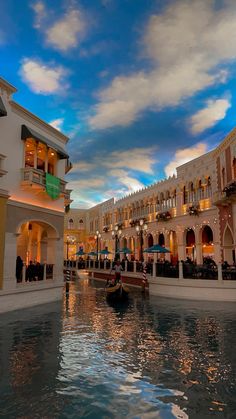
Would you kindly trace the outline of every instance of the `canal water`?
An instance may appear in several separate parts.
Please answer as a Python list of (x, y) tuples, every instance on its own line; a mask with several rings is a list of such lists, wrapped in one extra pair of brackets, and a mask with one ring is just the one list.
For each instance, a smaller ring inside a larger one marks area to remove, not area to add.
[(75, 284), (71, 284), (69, 297), (59, 302), (0, 316), (0, 418), (37, 418), (77, 418), (100, 419), (126, 418), (130, 419), (215, 418), (236, 418), (236, 389), (235, 385), (236, 361), (236, 305), (224, 304), (188, 302), (145, 296), (138, 290), (132, 292), (128, 303), (120, 305), (108, 305), (104, 293), (103, 284), (81, 279)]

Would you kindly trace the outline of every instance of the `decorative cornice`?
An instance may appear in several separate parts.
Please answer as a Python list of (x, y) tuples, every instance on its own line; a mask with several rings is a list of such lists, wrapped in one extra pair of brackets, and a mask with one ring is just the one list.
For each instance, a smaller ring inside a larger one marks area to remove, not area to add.
[(36, 123), (39, 128), (44, 129), (52, 135), (58, 139), (62, 140), (64, 142), (62, 143), (67, 143), (70, 139), (52, 126), (41, 119), (20, 105), (18, 103), (11, 100), (9, 102), (14, 112), (15, 111), (19, 113), (19, 114), (23, 115), (24, 119), (26, 117), (32, 121), (33, 119), (34, 124)]
[(12, 94), (18, 91), (17, 90), (13, 85), (12, 85), (2, 78), (0, 76), (0, 87), (6, 90), (8, 94)]

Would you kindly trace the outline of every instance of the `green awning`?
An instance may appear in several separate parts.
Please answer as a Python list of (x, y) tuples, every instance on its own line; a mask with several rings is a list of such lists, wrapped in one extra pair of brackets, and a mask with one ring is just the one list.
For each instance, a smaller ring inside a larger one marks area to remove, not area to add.
[(59, 157), (62, 159), (66, 159), (69, 158), (68, 154), (59, 146), (39, 133), (30, 128), (25, 125), (22, 125), (21, 135), (21, 139), (24, 140), (29, 139), (27, 138), (32, 138), (36, 141), (42, 142), (43, 143), (57, 152)]
[(0, 99), (0, 117), (2, 117), (7, 116), (7, 112), (2, 100), (1, 96)]

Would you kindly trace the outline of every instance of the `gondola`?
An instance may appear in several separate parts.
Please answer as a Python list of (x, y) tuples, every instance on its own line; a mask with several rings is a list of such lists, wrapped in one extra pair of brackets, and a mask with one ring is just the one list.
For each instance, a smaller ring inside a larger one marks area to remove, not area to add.
[(106, 297), (110, 300), (115, 300), (119, 301), (128, 299), (129, 292), (129, 288), (125, 285), (120, 282), (113, 286), (107, 286), (105, 289), (106, 293)]

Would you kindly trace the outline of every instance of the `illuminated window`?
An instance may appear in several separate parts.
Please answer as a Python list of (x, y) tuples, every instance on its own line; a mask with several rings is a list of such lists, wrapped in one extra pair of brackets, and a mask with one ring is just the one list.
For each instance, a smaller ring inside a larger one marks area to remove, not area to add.
[(35, 149), (35, 143), (33, 140), (29, 139), (25, 141), (25, 167), (34, 167), (34, 163)]
[(48, 173), (53, 174), (51, 175), (55, 175), (56, 161), (56, 153), (53, 149), (49, 148), (48, 153)]
[(45, 161), (46, 159), (47, 149), (45, 145), (41, 143), (38, 143), (37, 148), (37, 169), (44, 171), (45, 171)]

